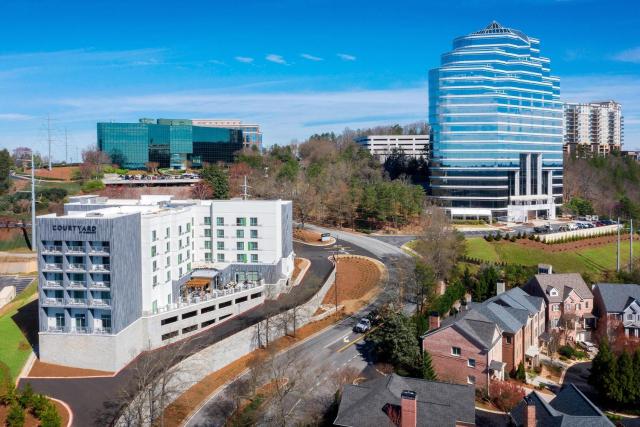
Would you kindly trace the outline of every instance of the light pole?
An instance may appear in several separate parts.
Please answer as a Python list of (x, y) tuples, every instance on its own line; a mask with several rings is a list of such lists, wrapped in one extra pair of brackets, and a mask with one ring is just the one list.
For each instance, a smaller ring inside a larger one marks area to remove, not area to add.
[(35, 176), (34, 167), (35, 169), (34, 161), (34, 157), (33, 150), (31, 150), (31, 223), (32, 233), (31, 240), (32, 238), (31, 247), (32, 251), (35, 251), (36, 247), (36, 223), (35, 219), (36, 217), (35, 188)]
[(336, 234), (336, 242), (332, 257), (334, 262), (335, 269), (334, 282), (335, 294), (334, 292), (335, 302), (335, 313), (337, 316), (338, 310), (338, 260), (337, 256), (342, 253), (346, 253), (345, 248), (338, 244), (338, 238)]

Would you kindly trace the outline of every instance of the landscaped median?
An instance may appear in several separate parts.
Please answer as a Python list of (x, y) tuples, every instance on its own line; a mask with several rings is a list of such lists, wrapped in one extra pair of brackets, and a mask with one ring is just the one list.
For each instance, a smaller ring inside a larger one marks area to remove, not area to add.
[(297, 241), (306, 244), (314, 246), (328, 246), (332, 245), (336, 243), (336, 239), (333, 237), (329, 237), (328, 241), (322, 241), (322, 234), (316, 231), (300, 228), (295, 228), (293, 232), (293, 238)]
[[(294, 336), (287, 335), (273, 340), (269, 342), (269, 351), (285, 351), (330, 327), (349, 313), (356, 311), (364, 306), (376, 296), (380, 289), (379, 283), (386, 273), (384, 265), (375, 260), (369, 258), (351, 255), (338, 257), (337, 272), (338, 305), (346, 307), (345, 311), (314, 321), (317, 316), (315, 311), (309, 319), (309, 323), (296, 328)], [(165, 424), (170, 425), (180, 425), (199, 409), (204, 402), (226, 384), (230, 383), (248, 369), (252, 361), (267, 351), (260, 347), (242, 356), (223, 367), (207, 375), (189, 388), (165, 409)], [(335, 284), (327, 283), (311, 301), (322, 295), (323, 299), (314, 303), (315, 306), (321, 302), (327, 304), (335, 302)]]

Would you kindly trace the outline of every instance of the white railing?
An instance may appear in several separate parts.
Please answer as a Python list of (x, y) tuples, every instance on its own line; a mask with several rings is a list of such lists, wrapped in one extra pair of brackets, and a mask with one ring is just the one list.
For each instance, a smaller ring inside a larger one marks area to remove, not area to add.
[(69, 263), (68, 265), (68, 269), (71, 270), (76, 270), (80, 271), (81, 270), (85, 270), (85, 266), (83, 264)]
[(62, 252), (62, 247), (60, 246), (49, 245), (45, 245), (43, 248), (44, 253), (45, 252), (60, 253)]
[(62, 270), (62, 264), (60, 263), (46, 263), (45, 265), (45, 269), (50, 270)]
[(70, 281), (69, 283), (69, 287), (72, 288), (82, 288), (86, 287), (86, 282), (84, 281)]
[(90, 253), (108, 253), (110, 252), (109, 247), (104, 246), (102, 247), (93, 247), (90, 249)]
[(62, 287), (62, 281), (48, 280), (45, 282), (45, 286), (48, 287)]
[(110, 265), (108, 264), (93, 264), (91, 268), (92, 271), (108, 271), (110, 267)]
[(49, 331), (47, 332), (64, 332), (64, 326), (49, 326), (47, 330)]
[(73, 328), (72, 326), (71, 332), (83, 334), (87, 334), (90, 333), (90, 329), (87, 327), (74, 326)]
[(82, 246), (67, 246), (67, 253), (84, 253), (84, 247)]
[(111, 300), (109, 299), (93, 299), (92, 301), (92, 305), (97, 306), (109, 306), (111, 302)]
[(92, 288), (110, 288), (110, 282), (108, 281), (95, 281), (97, 282), (93, 282), (90, 286)]
[(44, 304), (55, 305), (64, 305), (64, 298), (58, 298), (45, 297), (42, 301)]
[(94, 333), (99, 334), (111, 334), (112, 332), (112, 328), (108, 327), (104, 327), (100, 328), (94, 328)]
[(68, 304), (73, 305), (86, 305), (87, 303), (87, 299), (83, 298), (69, 298), (68, 300)]

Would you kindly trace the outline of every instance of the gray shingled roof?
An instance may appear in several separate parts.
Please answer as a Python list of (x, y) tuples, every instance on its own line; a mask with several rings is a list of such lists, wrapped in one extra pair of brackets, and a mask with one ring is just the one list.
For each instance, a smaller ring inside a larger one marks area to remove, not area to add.
[(383, 410), (386, 405), (400, 405), (402, 391), (408, 390), (416, 392), (417, 408), (417, 426), (449, 426), (454, 427), (457, 421), (468, 423), (475, 423), (475, 409), (474, 405), (475, 391), (473, 386), (447, 383), (404, 377), (393, 374), (392, 375), (365, 382), (359, 385), (348, 385), (344, 386), (337, 417), (334, 424), (341, 426), (390, 426), (394, 425)]
[(604, 305), (605, 312), (623, 312), (628, 304), (630, 297), (640, 302), (640, 285), (632, 284), (623, 284), (599, 283), (594, 286), (594, 292), (597, 288), (602, 298)]
[[(549, 403), (535, 391), (526, 396), (535, 404), (536, 410), (537, 425), (555, 427), (610, 427), (615, 425), (574, 385), (572, 384), (566, 384), (560, 391)], [(523, 400), (512, 410), (510, 414), (517, 426), (522, 426), (524, 419), (524, 407), (527, 403)]]
[[(593, 298), (593, 295), (589, 287), (578, 273), (566, 273), (562, 274), (538, 274), (534, 276), (534, 280), (536, 280), (547, 297), (548, 300), (552, 302), (562, 302), (571, 290), (572, 289), (576, 291), (577, 295), (583, 299)], [(547, 292), (548, 287), (552, 287), (558, 290), (559, 296), (557, 297), (551, 297)]]

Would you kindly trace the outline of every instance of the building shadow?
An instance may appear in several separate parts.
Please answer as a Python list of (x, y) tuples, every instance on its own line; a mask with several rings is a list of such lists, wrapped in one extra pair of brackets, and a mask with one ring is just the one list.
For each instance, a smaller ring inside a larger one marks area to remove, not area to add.
[(39, 327), (38, 314), (38, 300), (34, 300), (18, 309), (17, 313), (12, 316), (12, 319), (19, 328), (33, 350), (38, 356), (38, 331)]

